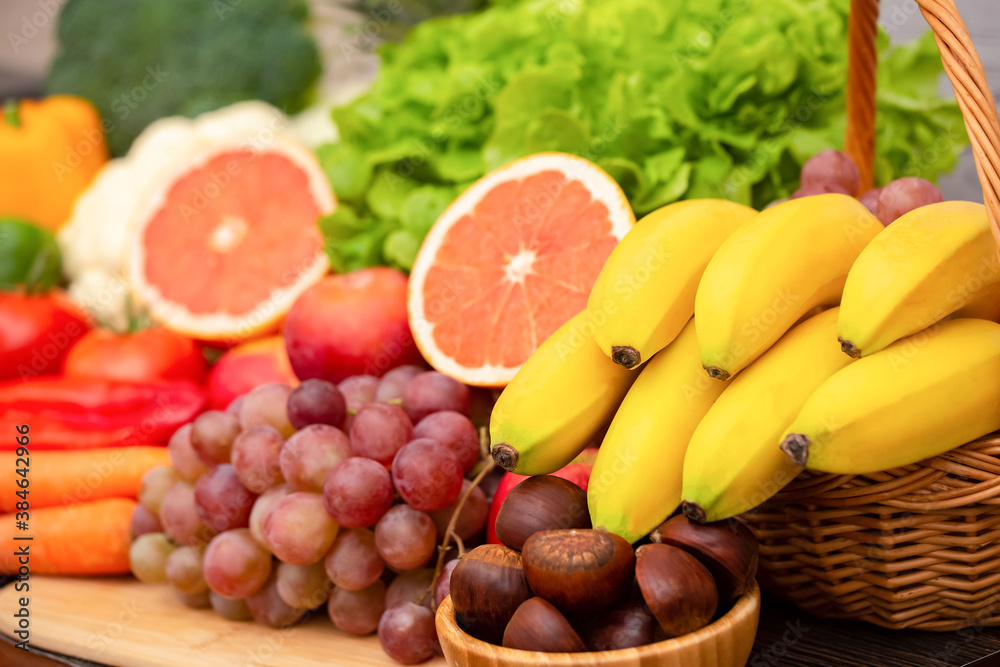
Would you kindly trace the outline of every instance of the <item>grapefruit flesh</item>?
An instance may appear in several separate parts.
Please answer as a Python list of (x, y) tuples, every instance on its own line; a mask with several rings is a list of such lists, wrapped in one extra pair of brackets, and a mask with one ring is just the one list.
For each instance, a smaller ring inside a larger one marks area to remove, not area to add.
[(335, 202), (318, 164), (297, 148), (273, 146), (263, 153), (244, 148), (216, 150), (176, 167), (172, 177), (153, 195), (140, 218), (136, 250), (131, 256), (133, 289), (152, 317), (167, 327), (201, 339), (234, 341), (273, 328), (297, 296), (329, 270), (317, 218), (332, 211)]
[(585, 307), (593, 283), (610, 252), (635, 221), (618, 184), (594, 164), (571, 155), (547, 153), (519, 160), (486, 176), (459, 197), (440, 217), (422, 246), (411, 273), (409, 312), (414, 338), (426, 358), (437, 369), (470, 385), (503, 386), (544, 339)]

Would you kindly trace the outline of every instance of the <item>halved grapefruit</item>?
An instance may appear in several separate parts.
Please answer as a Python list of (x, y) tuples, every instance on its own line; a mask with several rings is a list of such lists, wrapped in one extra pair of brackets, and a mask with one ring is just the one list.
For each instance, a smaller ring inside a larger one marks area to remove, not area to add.
[(407, 308), (413, 337), (427, 361), (440, 371), (470, 385), (497, 387), (508, 383), (528, 356), (555, 330), (583, 309), (598, 273), (614, 247), (636, 221), (622, 190), (610, 176), (588, 160), (564, 153), (541, 153), (513, 162), (486, 175), (458, 197), (438, 219), (424, 241), (411, 270)]
[(267, 142), (248, 142), (246, 128), (228, 132), (218, 127), (175, 157), (152, 180), (152, 189), (145, 192), (132, 220), (135, 230), (127, 264), (133, 295), (154, 320), (171, 329), (202, 340), (235, 343), (274, 328), (298, 296), (328, 272), (329, 266), (317, 220), (334, 209), (336, 201), (318, 161), (304, 148), (284, 136), (267, 133)]

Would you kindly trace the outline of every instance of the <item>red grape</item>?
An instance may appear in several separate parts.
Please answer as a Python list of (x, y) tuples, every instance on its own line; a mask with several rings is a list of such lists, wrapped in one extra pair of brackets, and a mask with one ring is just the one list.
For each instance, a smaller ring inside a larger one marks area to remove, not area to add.
[(434, 572), (433, 568), (422, 568), (403, 572), (394, 578), (387, 588), (386, 595), (386, 608), (409, 602), (414, 602), (429, 607), (433, 604), (433, 595), (429, 590), (433, 580)]
[(206, 549), (203, 560), (203, 575), (209, 589), (225, 597), (237, 599), (245, 598), (259, 590), (267, 581), (272, 569), (271, 555), (253, 540), (248, 529), (240, 528), (222, 533), (213, 538)]
[(416, 664), (431, 659), (440, 649), (434, 622), (434, 613), (426, 607), (411, 602), (388, 608), (378, 623), (378, 635), (381, 647), (389, 657), (403, 664)]
[(841, 151), (829, 149), (818, 153), (806, 161), (801, 170), (800, 182), (803, 187), (816, 186), (826, 186), (830, 188), (829, 192), (840, 192), (855, 196), (860, 188), (860, 175), (857, 165), (850, 156)]
[(245, 601), (241, 599), (232, 599), (221, 596), (213, 591), (209, 591), (209, 597), (211, 606), (216, 613), (227, 620), (234, 621), (243, 621), (253, 619)]
[(336, 627), (344, 632), (355, 635), (366, 635), (375, 632), (378, 627), (379, 621), (385, 610), (385, 600), (386, 588), (384, 583), (380, 580), (376, 580), (373, 584), (363, 589), (355, 591), (338, 588), (332, 592), (327, 607), (329, 616)]
[(434, 600), (435, 609), (450, 595), (450, 582), (452, 573), (459, 562), (458, 558), (448, 561), (443, 567), (435, 587)]
[(924, 206), (944, 201), (943, 196), (936, 186), (924, 179), (916, 177), (904, 177), (891, 182), (882, 188), (877, 204), (878, 217), (884, 225), (888, 225), (906, 213)]
[(253, 493), (259, 494), (264, 492), (269, 488), (283, 481), (282, 472), (279, 462), (279, 454), (284, 441), (281, 435), (274, 427), (265, 424), (254, 426), (240, 433), (234, 442), (231, 455), (232, 464), (242, 485)]
[(872, 188), (859, 197), (860, 203), (864, 205), (873, 215), (877, 215), (877, 202), (883, 188)]
[(843, 194), (847, 194), (834, 186), (822, 184), (820, 185), (804, 185), (790, 195), (788, 199), (791, 200), (809, 196), (813, 196), (832, 193)]
[(147, 471), (141, 481), (138, 497), (139, 503), (154, 514), (158, 514), (162, 500), (167, 491), (177, 482), (181, 480), (181, 476), (171, 466), (158, 466)]
[(350, 432), (350, 438), (353, 451), (358, 455), (373, 459), (386, 466), (390, 465), (395, 455), (404, 444), (412, 439), (413, 431), (412, 423), (404, 410), (394, 404), (374, 403), (362, 408), (354, 418)]
[(429, 415), (414, 426), (414, 438), (430, 438), (436, 440), (454, 453), (466, 472), (472, 469), (478, 461), (480, 457), (479, 437), (475, 427), (469, 418), (455, 411), (440, 411)]
[(349, 438), (338, 428), (323, 424), (314, 424), (306, 427), (291, 436), (282, 447), (279, 458), (282, 473), (291, 487), (298, 491), (321, 492), (330, 471), (339, 463), (354, 455)]
[(347, 378), (339, 383), (338, 388), (345, 400), (347, 412), (356, 413), (364, 406), (375, 402), (379, 379), (370, 375), (359, 375)]
[(347, 407), (345, 398), (335, 384), (319, 379), (307, 379), (292, 391), (288, 399), (287, 410), (290, 423), (295, 429), (300, 430), (312, 424), (325, 424), (340, 428), (345, 420)]
[(193, 485), (186, 482), (181, 481), (174, 484), (164, 497), (160, 510), (159, 518), (165, 533), (178, 543), (185, 545), (205, 545), (216, 532), (204, 524), (195, 501), (195, 490)]
[(332, 589), (332, 584), (326, 573), (322, 562), (310, 565), (293, 565), (286, 563), (280, 563), (278, 567), (275, 581), (278, 595), (289, 606), (296, 609), (309, 610), (317, 607), (326, 602)]
[(336, 465), (329, 474), (323, 489), (324, 506), (331, 517), (341, 526), (354, 528), (373, 525), (389, 510), (393, 503), (394, 491), (390, 473), (378, 462), (362, 457), (352, 457)]
[(378, 522), (375, 528), (376, 544), (379, 554), (386, 563), (397, 570), (408, 570), (420, 567), (427, 563), (436, 551), (436, 530), (433, 522), (428, 515), (407, 505), (397, 505), (389, 510)]
[(469, 415), (471, 410), (471, 395), (468, 387), (454, 379), (436, 371), (426, 371), (414, 377), (408, 385), (403, 400), (403, 407), (414, 423), (418, 422), (431, 413), (448, 410)]
[(308, 565), (320, 561), (331, 547), (338, 533), (338, 527), (324, 508), (323, 498), (320, 494), (305, 492), (293, 492), (278, 500), (264, 520), (263, 531), (267, 543), (274, 555), (284, 562), (299, 565)]
[(177, 429), (171, 437), (168, 444), (168, 449), (174, 469), (186, 480), (193, 482), (209, 470), (209, 466), (199, 457), (192, 444), (191, 439), (193, 422), (184, 425)]
[(278, 595), (276, 583), (276, 573), (272, 573), (271, 577), (260, 590), (246, 598), (246, 604), (255, 621), (273, 628), (283, 628), (291, 626), (300, 621), (305, 614), (305, 610), (296, 609), (286, 604)]
[(381, 402), (399, 401), (403, 398), (406, 388), (413, 377), (425, 371), (418, 366), (408, 365), (400, 366), (388, 371), (381, 379), (376, 392), (375, 400)]
[[(472, 538), (485, 528), (490, 508), (490, 503), (482, 489), (477, 486), (471, 492), (462, 508), (454, 528), (455, 534), (464, 541)], [(471, 485), (470, 480), (463, 480), (461, 490), (457, 498), (443, 508), (428, 513), (435, 524), (439, 538), (444, 538), (445, 531), (462, 496)]]
[(207, 474), (200, 478), (195, 485), (195, 501), (199, 515), (207, 526), (218, 532), (248, 526), (250, 513), (257, 496), (242, 485), (233, 464), (223, 464), (215, 467)]
[(377, 550), (374, 532), (365, 528), (353, 528), (349, 530), (341, 531), (333, 546), (325, 558), (324, 564), (326, 573), (337, 587), (349, 590), (359, 590), (370, 586), (382, 576), (385, 565)]
[(198, 415), (192, 423), (192, 429), (190, 435), (190, 442), (195, 452), (202, 461), (210, 466), (228, 462), (230, 459), (231, 447), (240, 430), (240, 423), (234, 416), (225, 412), (216, 410), (211, 410)]
[(252, 508), (249, 521), (249, 527), (252, 536), (258, 544), (269, 550), (263, 531), (264, 522), (273, 506), (281, 499), (294, 491), (286, 483), (270, 489), (256, 499)]
[(190, 546), (181, 546), (173, 551), (168, 557), (166, 563), (166, 576), (168, 580), (175, 588), (184, 593), (193, 594), (203, 592), (208, 589), (203, 574), (203, 552), (201, 548)]
[(148, 533), (136, 539), (130, 546), (129, 552), (130, 568), (134, 576), (144, 583), (163, 583), (167, 581), (166, 565), (168, 558), (175, 548), (164, 533)]
[(133, 512), (130, 527), (130, 534), (133, 539), (147, 533), (164, 532), (157, 515), (152, 513), (140, 504), (137, 504)]
[(427, 511), (440, 509), (453, 501), (461, 490), (463, 478), (463, 468), (454, 454), (437, 441), (427, 438), (421, 438), (410, 442), (400, 449), (393, 461), (391, 472), (393, 483), (405, 502), (415, 509)]
[(240, 426), (245, 430), (257, 425), (264, 424), (270, 425), (279, 431), (284, 438), (289, 436), (295, 431), (289, 420), (287, 409), (288, 398), (292, 391), (290, 386), (280, 383), (268, 383), (255, 388), (245, 395), (240, 411), (239, 418)]
[(225, 409), (226, 412), (234, 416), (238, 419), (245, 399), (245, 395), (240, 395), (232, 400), (229, 404)]

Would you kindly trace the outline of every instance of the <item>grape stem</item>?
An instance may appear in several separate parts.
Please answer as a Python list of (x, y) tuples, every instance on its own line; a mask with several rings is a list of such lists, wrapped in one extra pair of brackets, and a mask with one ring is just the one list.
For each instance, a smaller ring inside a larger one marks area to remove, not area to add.
[[(490, 459), (486, 459), (486, 464), (481, 469), (461, 496), (455, 508), (445, 531), (445, 535), (439, 548), (439, 554), (431, 583), (416, 603), (421, 606), (428, 594), (434, 591), (442, 571), (451, 538), (455, 539), (459, 546), (459, 552), (460, 556), (464, 554), (464, 544), (454, 531), (460, 513), (471, 493), (495, 467), (495, 463)], [(436, 612), (436, 605), (432, 603), (432, 607)]]

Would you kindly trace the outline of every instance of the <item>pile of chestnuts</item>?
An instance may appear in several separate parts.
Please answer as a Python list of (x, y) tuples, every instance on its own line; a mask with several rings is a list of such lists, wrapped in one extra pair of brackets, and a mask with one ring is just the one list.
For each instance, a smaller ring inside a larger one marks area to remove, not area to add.
[(526, 479), (509, 493), (497, 517), (496, 532), (501, 544), (482, 545), (464, 555), (451, 573), (450, 592), (458, 626), (474, 637), (504, 647), (543, 652), (575, 652), (609, 650), (640, 646), (695, 631), (722, 615), (752, 586), (758, 559), (756, 539), (742, 523), (730, 521), (698, 526), (679, 515), (668, 520), (650, 535), (650, 541), (635, 549), (622, 537), (590, 528), (585, 492), (573, 483), (549, 475)]

